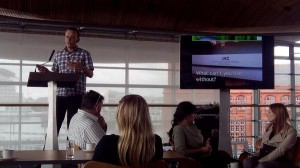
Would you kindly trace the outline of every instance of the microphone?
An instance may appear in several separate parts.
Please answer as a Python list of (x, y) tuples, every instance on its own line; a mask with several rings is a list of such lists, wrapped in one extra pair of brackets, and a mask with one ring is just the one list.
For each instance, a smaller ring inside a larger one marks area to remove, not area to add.
[(47, 62), (45, 62), (42, 64), (37, 64), (36, 66), (35, 71), (36, 73), (36, 68), (40, 67), (51, 61), (52, 58), (55, 52), (55, 50), (53, 50)]
[(47, 62), (46, 62), (42, 64), (39, 65), (43, 65), (51, 61), (52, 58), (55, 52), (55, 50), (53, 50)]

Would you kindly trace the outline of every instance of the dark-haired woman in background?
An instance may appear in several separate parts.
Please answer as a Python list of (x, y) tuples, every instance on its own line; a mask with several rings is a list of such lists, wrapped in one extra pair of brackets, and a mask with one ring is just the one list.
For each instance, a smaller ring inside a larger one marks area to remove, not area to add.
[(196, 110), (196, 106), (191, 103), (192, 102), (185, 101), (180, 103), (179, 103), (173, 116), (172, 127), (168, 133), (171, 143), (173, 143), (175, 151), (183, 154), (196, 160), (205, 167), (216, 167), (220, 168), (222, 167), (226, 167), (230, 161), (230, 157), (228, 154), (228, 159), (217, 155), (211, 155), (212, 148), (210, 144), (209, 139), (205, 142), (200, 130), (194, 125), (194, 116), (193, 114)]
[(293, 167), (292, 162), (292, 153), (293, 147), (297, 140), (297, 130), (291, 125), (289, 117), (288, 111), (285, 105), (281, 103), (274, 103), (269, 106), (269, 110), (267, 111), (266, 115), (270, 124), (267, 125), (265, 134), (262, 137), (262, 143), (261, 147), (258, 152), (258, 157), (246, 158), (243, 162), (243, 167), (246, 168), (288, 168)]

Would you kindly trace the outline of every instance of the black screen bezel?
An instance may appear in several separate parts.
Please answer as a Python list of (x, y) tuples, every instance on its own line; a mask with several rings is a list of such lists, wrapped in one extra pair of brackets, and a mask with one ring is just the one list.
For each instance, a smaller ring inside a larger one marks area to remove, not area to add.
[(192, 75), (192, 54), (196, 53), (197, 47), (197, 41), (192, 41), (192, 35), (184, 35), (186, 36), (181, 36), (180, 41), (180, 88), (183, 89), (274, 89), (274, 36), (256, 35), (262, 37), (262, 49), (263, 79), (261, 82), (257, 81), (251, 81), (248, 85), (238, 86), (230, 86), (224, 85), (224, 83), (219, 81), (215, 83), (203, 84), (204, 83), (195, 82)]

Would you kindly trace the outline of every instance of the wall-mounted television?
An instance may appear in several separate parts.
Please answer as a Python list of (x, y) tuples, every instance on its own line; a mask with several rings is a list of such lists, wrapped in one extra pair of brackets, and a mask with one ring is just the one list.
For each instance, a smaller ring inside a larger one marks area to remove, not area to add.
[(274, 89), (274, 36), (250, 35), (211, 35), (199, 36), (185, 35), (180, 37), (180, 88), (183, 89)]

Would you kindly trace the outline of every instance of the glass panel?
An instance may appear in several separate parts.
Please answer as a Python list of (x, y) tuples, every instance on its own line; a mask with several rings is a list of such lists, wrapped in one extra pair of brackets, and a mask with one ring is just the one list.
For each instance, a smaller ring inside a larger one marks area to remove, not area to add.
[(26, 64), (24, 65), (28, 64), (33, 65), (40, 64), (44, 64), (44, 66), (51, 67), (52, 67), (53, 62), (51, 61), (52, 62), (47, 62), (47, 60), (44, 61), (46, 62), (36, 61), (26, 60), (22, 60), (23, 65)]
[(129, 68), (140, 68), (155, 69), (166, 69), (171, 68), (168, 63), (129, 63)]
[(299, 58), (300, 56), (300, 47), (294, 47), (294, 56), (295, 58)]
[(0, 62), (3, 63), (20, 63), (20, 60), (4, 59), (0, 59)]
[(300, 89), (300, 76), (296, 75), (298, 76), (295, 76), (295, 84), (296, 82), (295, 90), (299, 91)]
[(21, 127), (21, 135), (22, 149), (31, 150), (42, 150), (45, 142), (45, 137), (47, 130), (47, 125), (46, 128), (41, 127), (42, 124), (40, 123), (23, 123)]
[(0, 85), (0, 102), (3, 103), (15, 103), (19, 102), (19, 86), (17, 85)]
[[(28, 81), (30, 72), (40, 72), (36, 69), (35, 65), (23, 65), (22, 68), (22, 82), (26, 82), (27, 83)], [(51, 71), (52, 65), (53, 64), (49, 65), (51, 64), (48, 64), (44, 67), (49, 68), (47, 69)]]
[[(198, 89), (194, 90), (193, 91), (194, 94), (192, 100), (194, 104), (204, 105), (207, 104), (219, 104), (220, 95), (219, 90), (213, 89), (203, 89), (197, 90)], [(180, 96), (182, 95), (177, 95)]]
[(118, 104), (121, 99), (125, 94), (125, 88), (121, 87), (87, 87), (86, 91), (91, 90), (93, 90), (98, 92), (102, 95), (104, 96), (104, 104)]
[[(296, 119), (299, 120), (300, 120), (300, 107), (298, 107), (300, 106), (296, 107)], [(300, 125), (300, 122), (299, 123)]]
[(291, 103), (290, 96), (288, 95), (282, 95), (280, 98), (280, 102), (286, 105), (292, 104)]
[(24, 103), (48, 103), (48, 88), (46, 87), (32, 87), (22, 86), (22, 90), (23, 94), (22, 101)]
[(7, 106), (5, 107), (0, 107), (0, 132), (1, 146), (3, 146), (3, 148), (16, 149), (14, 150), (18, 149), (18, 145), (17, 147), (20, 127), (19, 121), (20, 117), (20, 114), (19, 107), (13, 107)]
[[(161, 115), (159, 119), (157, 117), (156, 119), (152, 118), (153, 122), (155, 122), (154, 125), (154, 132), (159, 135), (161, 136), (163, 144), (169, 142), (169, 136), (166, 134), (168, 133), (171, 127), (171, 120), (173, 120), (173, 115), (175, 112), (176, 107), (150, 107), (150, 113), (152, 113), (153, 109), (155, 109), (161, 111)], [(151, 116), (152, 117), (154, 117), (153, 113)], [(157, 119), (159, 120), (156, 120)]]
[[(255, 103), (253, 101), (253, 90), (236, 90), (231, 89), (230, 92), (231, 98), (231, 102), (229, 102), (233, 105), (239, 104), (239, 96), (244, 96), (246, 101), (247, 102), (243, 102), (243, 104), (251, 104)], [(240, 103), (241, 105), (241, 102)]]
[(300, 61), (298, 60), (293, 61), (295, 62), (295, 74), (300, 74)]
[(142, 70), (129, 70), (129, 84), (140, 84), (157, 85), (168, 85), (168, 80), (172, 81), (172, 77), (170, 76), (168, 71), (160, 71)]
[(287, 46), (275, 46), (274, 49), (274, 55), (277, 56), (283, 56), (288, 57), (289, 55), (289, 47)]
[(275, 89), (278, 90), (285, 89), (289, 89), (291, 88), (290, 81), (290, 76), (288, 75), (275, 75)]
[(160, 104), (165, 103), (164, 100), (163, 88), (129, 88), (129, 94), (137, 94), (142, 96), (143, 97), (144, 97), (148, 104)]
[(125, 67), (125, 63), (109, 63), (111, 64), (107, 63), (103, 64), (105, 63), (95, 63), (94, 61), (94, 65), (93, 63), (94, 67), (117, 67), (124, 68)]
[[(175, 71), (175, 86), (180, 86), (180, 71)], [(173, 85), (173, 82), (172, 84), (170, 80), (169, 82), (169, 85)], [(171, 72), (170, 71), (170, 73), (171, 73)]]
[(299, 136), (300, 126), (300, 121), (298, 119), (296, 122), (297, 135)]
[(299, 93), (296, 93), (296, 104), (299, 105), (300, 105), (300, 97)]
[(20, 66), (12, 65), (1, 65), (0, 72), (0, 81), (8, 82), (9, 81), (19, 81), (20, 79)]
[(219, 94), (219, 90), (209, 89), (189, 90), (191, 89), (175, 89), (175, 96), (172, 96), (172, 92), (168, 94), (170, 98), (170, 99), (174, 99), (175, 104), (178, 104), (183, 101), (190, 101), (194, 103), (196, 105), (215, 104), (218, 104), (219, 102), (220, 95)]
[(268, 123), (269, 125), (269, 123), (266, 118), (262, 118), (259, 122), (260, 122), (260, 127), (259, 138), (261, 138), (263, 134), (264, 134), (266, 130), (265, 130)]
[(46, 128), (47, 126), (48, 108), (49, 107), (41, 106), (24, 106), (26, 107), (22, 107), (22, 122), (25, 123), (35, 123), (42, 122), (42, 126)]
[(173, 95), (173, 89), (171, 88), (164, 88), (163, 90), (164, 104), (173, 104), (174, 101), (173, 98), (174, 100)]
[[(149, 107), (149, 111), (153, 127), (154, 132), (158, 134), (159, 135), (164, 135), (165, 137), (166, 132), (169, 132), (167, 131), (165, 132), (165, 129), (162, 127), (164, 126), (161, 121), (161, 120), (163, 116), (162, 108), (160, 107)], [(170, 129), (170, 124), (169, 127)], [(168, 123), (170, 123), (169, 121)], [(167, 126), (166, 128), (168, 128)]]
[[(260, 104), (267, 105), (274, 103), (283, 103), (281, 102), (282, 100), (281, 98), (282, 96), (291, 95), (291, 91), (289, 90), (260, 90)], [(262, 107), (263, 111), (265, 109), (269, 109), (266, 107)]]
[(125, 70), (121, 69), (101, 69), (97, 68), (95, 69), (94, 70), (94, 76), (92, 78), (88, 78), (87, 76), (87, 83), (91, 83), (106, 84), (125, 84)]
[(275, 61), (274, 69), (275, 67), (275, 74), (278, 73), (285, 73), (287, 74), (291, 72), (290, 69), (290, 60), (283, 60), (275, 59), (274, 63)]
[[(253, 127), (253, 107), (231, 107), (230, 112), (230, 130), (232, 147), (233, 151), (233, 155), (234, 157), (238, 157), (244, 150), (251, 152), (254, 150), (253, 145), (254, 142), (253, 133), (254, 132)], [(233, 97), (236, 97), (236, 94), (232, 94)]]
[(176, 59), (175, 62), (176, 60), (175, 65), (175, 70), (179, 70), (180, 69), (179, 56), (177, 61)]
[(118, 127), (117, 129), (116, 117), (117, 111), (117, 107), (106, 107), (104, 106), (101, 111), (101, 114), (104, 118), (108, 126), (107, 129), (107, 133), (105, 134), (119, 134)]
[[(171, 88), (169, 93), (168, 91), (168, 98), (172, 100), (174, 100), (170, 102), (175, 102), (173, 103), (178, 104), (183, 101), (191, 101), (192, 103), (193, 97), (192, 90), (188, 89), (174, 89), (174, 90), (172, 93)], [(173, 93), (175, 90), (175, 96), (173, 96)]]

